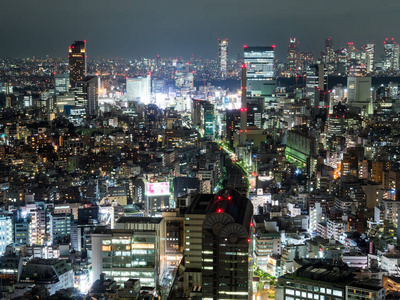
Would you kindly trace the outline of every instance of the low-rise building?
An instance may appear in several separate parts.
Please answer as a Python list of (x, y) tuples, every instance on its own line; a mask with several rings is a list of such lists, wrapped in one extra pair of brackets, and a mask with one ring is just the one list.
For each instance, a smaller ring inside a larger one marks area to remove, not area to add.
[(55, 294), (58, 290), (70, 288), (74, 286), (74, 273), (71, 267), (65, 260), (53, 259), (48, 259), (34, 258), (27, 263), (27, 264), (23, 266), (20, 278), (20, 282), (29, 283), (33, 283), (36, 285), (42, 286), (47, 289), (51, 295)]

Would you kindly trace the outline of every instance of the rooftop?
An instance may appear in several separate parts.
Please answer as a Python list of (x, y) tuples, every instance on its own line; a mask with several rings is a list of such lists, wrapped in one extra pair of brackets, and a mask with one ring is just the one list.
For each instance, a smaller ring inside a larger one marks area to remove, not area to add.
[(163, 218), (155, 217), (122, 217), (116, 222), (119, 223), (144, 223), (157, 224), (161, 223), (161, 222)]

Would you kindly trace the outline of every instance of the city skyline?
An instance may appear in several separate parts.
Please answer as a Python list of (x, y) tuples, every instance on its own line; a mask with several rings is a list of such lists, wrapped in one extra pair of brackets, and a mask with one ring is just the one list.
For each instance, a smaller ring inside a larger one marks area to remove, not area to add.
[[(179, 1), (168, 3), (156, 0), (150, 3), (138, 3), (123, 1), (117, 6), (112, 6), (104, 1), (86, 1), (82, 3), (71, 1), (61, 5), (46, 0), (36, 4), (25, 0), (17, 4), (7, 0), (4, 4), (8, 11), (0, 22), (4, 30), (0, 34), (2, 40), (7, 42), (7, 47), (0, 49), (0, 57), (19, 57), (42, 56), (65, 57), (65, 46), (72, 40), (88, 40), (88, 51), (92, 57), (117, 57), (134, 58), (143, 56), (148, 57), (159, 55), (163, 57), (177, 56), (190, 57), (193, 53), (194, 57), (216, 58), (218, 51), (217, 38), (225, 37), (229, 39), (231, 59), (242, 53), (243, 44), (258, 46), (277, 44), (277, 57), (283, 59), (286, 55), (287, 45), (290, 37), (297, 37), (301, 51), (321, 51), (325, 38), (332, 37), (335, 47), (339, 48), (351, 41), (360, 47), (368, 41), (373, 41), (379, 46), (388, 36), (400, 41), (400, 34), (396, 29), (396, 8), (400, 8), (400, 4), (387, 1), (380, 2), (380, 6), (375, 6), (373, 1), (353, 1), (349, 3), (341, 1), (326, 5), (323, 9), (317, 1), (313, 0), (301, 3), (291, 0), (284, 3), (274, 3), (273, 10), (270, 3), (263, 1), (240, 2), (236, 1), (221, 1), (217, 2), (205, 1), (194, 3)], [(379, 52), (384, 51), (377, 47)]]

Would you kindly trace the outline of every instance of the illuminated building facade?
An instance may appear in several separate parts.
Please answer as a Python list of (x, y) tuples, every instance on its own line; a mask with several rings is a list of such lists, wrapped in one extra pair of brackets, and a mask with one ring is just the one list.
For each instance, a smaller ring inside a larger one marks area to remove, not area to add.
[(297, 74), (298, 64), (298, 51), (297, 47), (296, 38), (290, 38), (289, 47), (288, 46), (287, 63), (288, 72), (290, 75), (294, 75)]
[(319, 95), (321, 91), (327, 91), (328, 87), (328, 75), (327, 70), (323, 64), (316, 64), (308, 67), (306, 71), (306, 97), (311, 100), (311, 106), (314, 108), (318, 106)]
[(228, 39), (223, 40), (219, 39), (218, 38), (218, 43), (219, 49), (218, 53), (221, 76), (225, 78), (227, 73), (228, 53)]
[(99, 97), (100, 83), (100, 77), (98, 76), (90, 75), (77, 82), (76, 84), (81, 90), (81, 95), (83, 99), (81, 99), (81, 103), (86, 109), (86, 115), (91, 116), (96, 115), (99, 107), (98, 101)]
[(202, 227), (202, 299), (252, 299), (252, 276), (253, 270), (251, 238), (252, 234), (251, 225), (251, 221), (253, 213), (253, 207), (249, 199), (243, 197), (237, 190), (231, 189), (223, 189), (218, 192), (207, 208), (206, 215)]
[(84, 78), (87, 74), (86, 48), (86, 41), (75, 41), (69, 48), (69, 61), (70, 77), (70, 81), (71, 87), (75, 87), (76, 83)]
[(295, 162), (299, 167), (306, 169), (308, 174), (310, 174), (311, 168), (311, 158), (316, 154), (317, 148), (317, 144), (315, 138), (298, 131), (292, 130), (287, 132), (287, 140), (286, 144), (285, 153), (286, 157), (291, 161)]
[(159, 277), (163, 272), (165, 265), (165, 221), (161, 218), (121, 217), (116, 224), (116, 229), (97, 229), (91, 236), (92, 243), (90, 256), (92, 261), (92, 280), (94, 281), (100, 278), (100, 274), (104, 273), (106, 277), (114, 280), (120, 284), (132, 278), (139, 278), (141, 286), (157, 287), (159, 283)]
[(333, 42), (331, 38), (325, 40), (325, 48), (321, 55), (322, 59), (322, 64), (323, 62), (326, 66), (326, 67), (328, 74), (332, 74), (334, 70), (335, 66), (335, 54), (333, 46)]
[(300, 70), (304, 73), (307, 68), (308, 67), (314, 63), (314, 52), (300, 52), (299, 57), (299, 64)]
[(14, 239), (13, 228), (13, 224), (12, 215), (9, 215), (4, 214), (0, 215), (0, 254), (4, 253), (6, 246), (12, 243), (13, 243)]
[(244, 61), (247, 68), (247, 73), (246, 77), (247, 81), (247, 94), (253, 96), (270, 97), (275, 91), (276, 82), (274, 79), (274, 72), (275, 46), (265, 47), (251, 47), (244, 45)]
[(366, 65), (367, 73), (372, 73), (374, 70), (375, 49), (375, 44), (367, 44), (364, 46), (364, 50), (366, 55)]
[(54, 92), (56, 96), (62, 94), (68, 93), (69, 91), (70, 80), (70, 76), (67, 74), (58, 74), (54, 76)]
[(151, 92), (151, 76), (149, 75), (145, 77), (127, 78), (126, 81), (126, 95), (128, 99), (129, 100), (137, 100), (146, 104), (150, 104)]
[(400, 45), (395, 42), (394, 38), (390, 39), (392, 40), (386, 39), (384, 42), (384, 54), (383, 67), (384, 71), (393, 70), (398, 70), (399, 68), (399, 61), (400, 49), (399, 47)]

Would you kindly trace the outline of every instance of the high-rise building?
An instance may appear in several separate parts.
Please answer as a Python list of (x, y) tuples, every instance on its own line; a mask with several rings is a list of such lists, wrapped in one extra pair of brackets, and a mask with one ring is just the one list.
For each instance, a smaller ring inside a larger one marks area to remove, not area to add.
[(203, 299), (252, 299), (252, 248), (251, 238), (252, 234), (251, 223), (253, 212), (253, 207), (249, 199), (242, 196), (237, 190), (231, 189), (223, 189), (218, 192), (206, 210), (206, 216), (202, 225), (202, 295)]
[(298, 52), (297, 47), (296, 38), (290, 38), (289, 47), (288, 46), (287, 63), (288, 73), (291, 75), (295, 75), (297, 74), (298, 64)]
[(366, 65), (367, 73), (372, 73), (374, 70), (375, 49), (375, 44), (367, 44), (364, 46), (364, 50), (366, 54)]
[(144, 103), (144, 104), (148, 104), (150, 103), (151, 93), (151, 78), (150, 74), (145, 77), (127, 78), (126, 81), (126, 95), (129, 101), (130, 100), (137, 100)]
[(69, 57), (70, 79), (70, 83), (72, 87), (75, 87), (76, 83), (84, 78), (87, 74), (86, 50), (86, 41), (75, 41), (69, 48)]
[(214, 104), (206, 103), (202, 105), (201, 113), (202, 113), (204, 128), (204, 137), (212, 139), (214, 139), (215, 135), (215, 124), (214, 108)]
[(251, 96), (271, 97), (274, 92), (275, 92), (276, 82), (274, 79), (274, 65), (275, 53), (274, 55), (275, 46), (263, 47), (251, 47), (244, 45), (244, 61), (247, 67), (247, 94)]
[(348, 57), (348, 61), (355, 60), (356, 58), (356, 54), (357, 50), (353, 42), (348, 42), (347, 53)]
[(322, 64), (323, 62), (326, 66), (326, 67), (328, 74), (332, 74), (334, 70), (335, 66), (335, 54), (333, 46), (333, 42), (331, 38), (325, 40), (325, 48), (322, 52), (321, 59), (322, 57)]
[(299, 64), (300, 70), (304, 73), (308, 66), (312, 65), (314, 61), (314, 52), (300, 52), (299, 59)]
[(163, 274), (165, 265), (165, 221), (161, 218), (121, 217), (116, 224), (116, 229), (104, 229), (99, 227), (95, 232), (91, 234), (91, 248), (89, 252), (93, 267), (92, 272), (93, 280), (99, 279), (101, 273), (105, 273), (106, 277), (114, 280), (118, 283), (123, 283), (128, 278), (139, 278), (142, 286), (158, 287), (159, 283), (159, 277)]
[(348, 81), (347, 85), (348, 91), (348, 103), (361, 102), (368, 102), (371, 97), (371, 77), (351, 77), (349, 76), (347, 81)]
[(83, 103), (82, 103), (85, 107), (86, 108), (86, 112), (87, 116), (96, 115), (98, 108), (98, 103), (100, 84), (100, 77), (93, 75), (89, 75), (91, 76), (87, 76), (82, 80), (78, 81), (76, 84), (78, 88), (81, 88), (81, 90), (83, 98)]
[(227, 73), (228, 53), (228, 39), (223, 40), (219, 39), (218, 40), (219, 52), (218, 52), (221, 75), (221, 76), (225, 78)]
[(67, 74), (58, 74), (54, 76), (54, 93), (56, 96), (62, 94), (68, 93), (69, 91), (70, 80), (70, 76)]
[(247, 137), (247, 108), (247, 102), (246, 98), (247, 94), (246, 92), (247, 86), (247, 74), (247, 70), (246, 65), (242, 65), (242, 82), (241, 93), (242, 91), (241, 98), (241, 110), (240, 108), (241, 113), (240, 120), (241, 124), (240, 131), (240, 144), (243, 146), (245, 144)]
[(317, 95), (322, 91), (327, 91), (327, 70), (323, 64), (316, 64), (308, 67), (306, 71), (306, 97), (311, 100), (311, 106), (313, 107), (318, 106), (317, 99), (318, 99)]
[(400, 50), (399, 45), (395, 41), (393, 37), (391, 40), (387, 39), (384, 42), (384, 54), (383, 67), (384, 71), (393, 70), (398, 70), (399, 68), (399, 58)]

